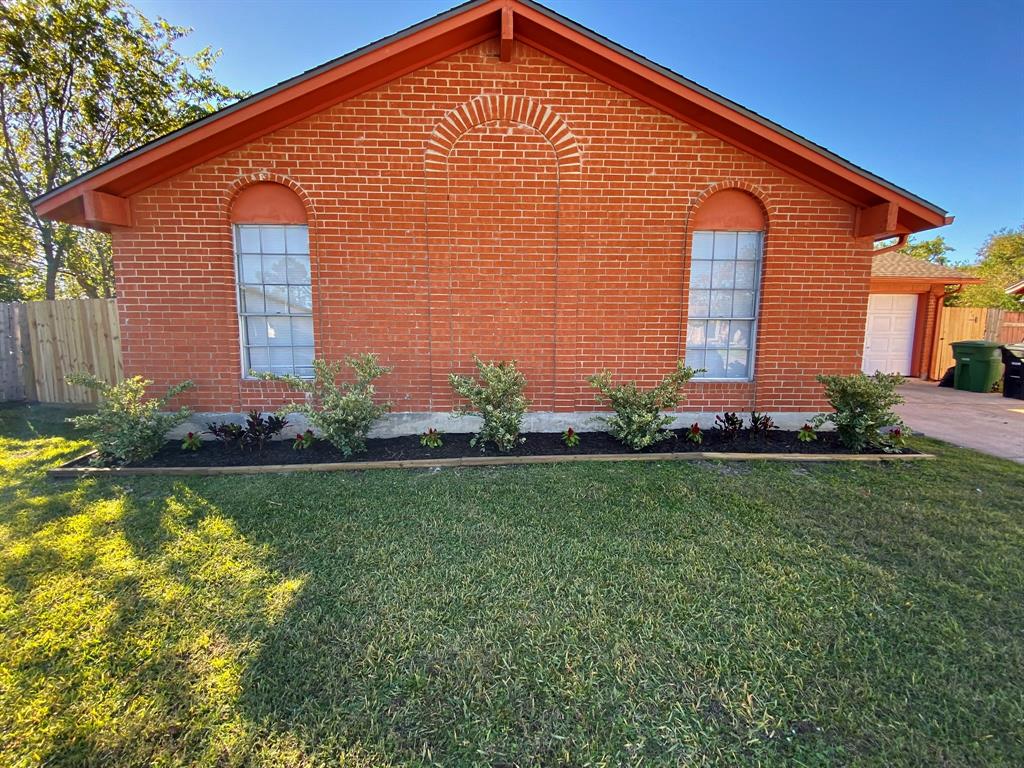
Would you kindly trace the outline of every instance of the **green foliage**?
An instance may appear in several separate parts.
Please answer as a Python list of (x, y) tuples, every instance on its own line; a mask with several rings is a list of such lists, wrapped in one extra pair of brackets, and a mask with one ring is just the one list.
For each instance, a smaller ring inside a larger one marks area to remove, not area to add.
[(797, 434), (797, 439), (801, 442), (808, 443), (817, 440), (817, 434), (813, 426), (806, 422), (800, 429)]
[(945, 255), (952, 252), (956, 249), (947, 244), (941, 234), (931, 239), (925, 240), (916, 240), (912, 237), (898, 252), (943, 266), (948, 265), (950, 259)]
[(961, 292), (950, 298), (949, 303), (956, 306), (970, 306), (1000, 308), (1012, 311), (1024, 311), (1024, 299), (1006, 294), (1004, 289), (1024, 278), (1024, 224), (1015, 229), (1002, 229), (989, 236), (978, 253), (979, 263), (967, 270), (983, 280), (981, 284), (964, 286)]
[(688, 428), (686, 435), (688, 441), (698, 445), (702, 444), (704, 438), (704, 434), (699, 424), (695, 422)]
[(425, 433), (421, 434), (420, 439), (421, 446), (434, 449), (442, 447), (443, 443), (443, 434), (434, 428), (429, 428)]
[(202, 442), (201, 436), (193, 432), (188, 432), (182, 441), (180, 449), (194, 452), (200, 450), (202, 447)]
[(903, 443), (903, 437), (907, 429), (892, 408), (904, 401), (895, 388), (904, 381), (901, 375), (877, 372), (870, 376), (863, 373), (844, 375), (818, 375), (817, 380), (824, 385), (826, 397), (835, 413), (818, 415), (815, 420), (815, 427), (830, 422), (835, 426), (840, 442), (849, 449), (856, 451), (880, 449), (886, 452), (897, 452)]
[[(306, 402), (291, 404), (282, 409), (282, 414), (299, 413), (329, 442), (348, 457), (365, 450), (367, 436), (373, 424), (391, 408), (391, 402), (376, 403), (374, 381), (390, 372), (392, 368), (380, 365), (376, 354), (366, 353), (346, 357), (344, 363), (319, 359), (313, 362), (314, 378), (310, 380), (294, 376), (252, 372), (259, 379), (270, 381), (278, 381), (307, 394)], [(352, 381), (338, 381), (344, 367), (348, 367), (355, 374)]]
[(76, 373), (66, 378), (69, 383), (93, 389), (99, 393), (101, 400), (96, 412), (72, 417), (71, 421), (76, 428), (84, 430), (98, 452), (98, 461), (104, 464), (119, 465), (147, 459), (156, 453), (164, 444), (167, 432), (188, 418), (190, 411), (186, 406), (173, 413), (162, 412), (174, 397), (194, 386), (190, 380), (171, 387), (163, 397), (146, 399), (146, 389), (153, 383), (137, 376), (112, 385), (88, 373)]
[(683, 361), (679, 360), (674, 371), (668, 374), (652, 389), (642, 391), (634, 381), (618, 385), (613, 384), (612, 374), (606, 370), (588, 377), (588, 381), (599, 393), (596, 398), (598, 402), (609, 407), (614, 411), (614, 415), (605, 419), (612, 435), (635, 450), (641, 450), (672, 435), (664, 430), (672, 421), (672, 417), (662, 413), (676, 408), (685, 399), (680, 390), (698, 371), (685, 366)]
[(292, 447), (293, 450), (306, 450), (312, 447), (315, 443), (315, 437), (313, 431), (308, 429), (304, 432), (295, 435)]
[(562, 440), (565, 445), (570, 448), (576, 448), (580, 443), (580, 438), (573, 428), (569, 426), (562, 434)]
[(457, 409), (456, 415), (478, 415), (484, 422), (480, 430), (469, 442), (484, 451), (488, 442), (493, 443), (500, 452), (507, 452), (526, 440), (520, 436), (522, 418), (528, 408), (528, 401), (524, 394), (526, 383), (525, 375), (517, 369), (515, 361), (485, 362), (474, 356), (474, 362), (479, 372), (479, 380), (450, 373), (449, 381), (456, 394), (470, 402), (471, 409)]
[(0, 4), (0, 256), (8, 274), (18, 274), (28, 294), (41, 289), (47, 299), (61, 295), (112, 296), (113, 289), (109, 236), (39, 219), (28, 202), (117, 155), (202, 117), (241, 96), (217, 82), (211, 71), (220, 53), (205, 48), (185, 56), (176, 47), (191, 31), (159, 19), (152, 22), (123, 0), (15, 0)]

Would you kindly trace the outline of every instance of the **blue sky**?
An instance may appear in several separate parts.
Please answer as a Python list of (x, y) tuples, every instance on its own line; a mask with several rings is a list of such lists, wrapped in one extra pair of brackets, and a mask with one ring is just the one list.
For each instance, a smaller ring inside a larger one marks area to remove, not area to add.
[[(989, 232), (1024, 223), (1024, 2), (813, 1), (762, 2), (650, 0), (546, 0), (545, 5), (673, 70), (764, 115), (952, 212), (957, 222), (940, 230), (955, 248), (954, 260), (970, 261)], [(458, 4), (455, 0), (335, 0), (331, 2), (204, 0), (139, 0), (141, 11), (196, 30), (181, 48), (187, 52), (206, 44), (224, 50), (217, 72), (220, 79), (236, 89), (259, 90)]]

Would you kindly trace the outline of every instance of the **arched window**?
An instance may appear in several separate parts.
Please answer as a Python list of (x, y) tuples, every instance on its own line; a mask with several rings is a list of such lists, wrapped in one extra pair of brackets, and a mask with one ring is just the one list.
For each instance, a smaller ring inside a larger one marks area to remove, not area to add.
[(247, 187), (234, 200), (231, 211), (235, 245), (243, 376), (248, 376), (251, 371), (311, 377), (314, 351), (311, 278), (308, 231), (304, 204), (294, 192), (281, 184), (266, 182)]
[(756, 335), (765, 220), (761, 207), (753, 197), (739, 190), (724, 190), (709, 197), (693, 216), (686, 354), (686, 364), (706, 371), (697, 378), (704, 380), (752, 380)]

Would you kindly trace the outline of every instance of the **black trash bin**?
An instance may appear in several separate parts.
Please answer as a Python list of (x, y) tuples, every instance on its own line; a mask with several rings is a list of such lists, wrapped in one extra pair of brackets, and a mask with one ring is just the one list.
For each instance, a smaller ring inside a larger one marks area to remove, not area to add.
[(1018, 344), (1009, 344), (1001, 347), (1001, 352), (1004, 365), (1003, 386), (1003, 396), (1024, 400), (1024, 343)]

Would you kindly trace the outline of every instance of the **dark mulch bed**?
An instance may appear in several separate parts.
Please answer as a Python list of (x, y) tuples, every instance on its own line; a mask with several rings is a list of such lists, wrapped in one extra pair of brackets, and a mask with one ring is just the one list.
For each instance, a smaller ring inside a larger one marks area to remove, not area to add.
[[(367, 440), (367, 451), (347, 460), (329, 443), (319, 440), (308, 450), (293, 450), (291, 439), (269, 443), (261, 453), (247, 452), (215, 442), (206, 442), (199, 451), (183, 451), (180, 441), (169, 442), (151, 459), (132, 466), (155, 467), (193, 467), (329, 463), (345, 461), (376, 461), (506, 455), (514, 456), (631, 453), (630, 449), (605, 432), (579, 433), (581, 443), (575, 448), (566, 447), (559, 433), (524, 433), (526, 441), (508, 454), (500, 454), (491, 446), (485, 453), (469, 445), (471, 434), (445, 434), (443, 447), (433, 449), (422, 446), (418, 435)], [(706, 431), (703, 443), (698, 445), (686, 440), (686, 430), (677, 430), (669, 438), (646, 449), (641, 453), (714, 451), (718, 452), (823, 454), (852, 452), (840, 445), (834, 432), (819, 433), (817, 441), (801, 443), (795, 431), (773, 431), (767, 439), (742, 433), (732, 441), (713, 430)], [(903, 453), (914, 453), (906, 448)]]

